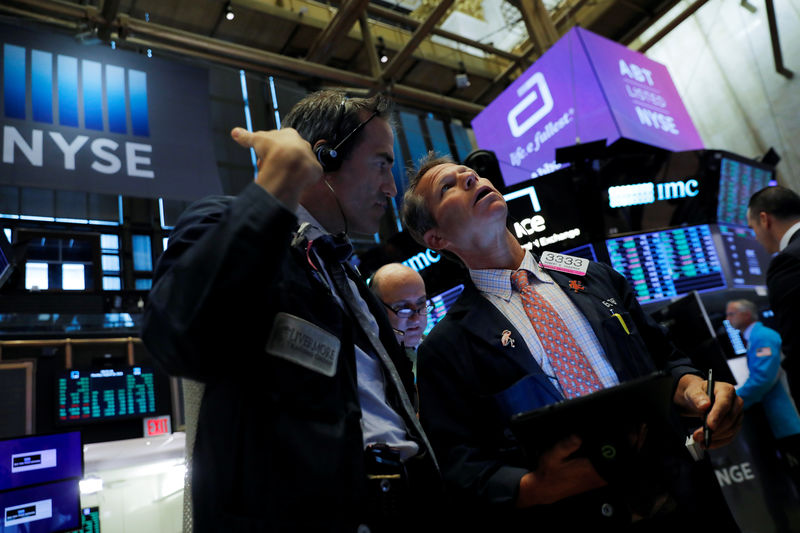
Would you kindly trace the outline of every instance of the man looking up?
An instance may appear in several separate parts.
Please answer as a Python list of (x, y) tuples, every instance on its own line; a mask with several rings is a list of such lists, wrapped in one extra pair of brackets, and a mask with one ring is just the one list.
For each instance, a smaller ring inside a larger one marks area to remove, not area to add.
[[(535, 470), (524, 456), (509, 427), (510, 410), (501, 401), (516, 398), (530, 408), (578, 396), (663, 369), (674, 378), (672, 402), (680, 410), (695, 417), (707, 412), (713, 448), (731, 441), (741, 425), (742, 402), (730, 384), (716, 383), (713, 407), (705, 392), (706, 382), (668, 342), (659, 326), (643, 313), (625, 279), (608, 266), (590, 261), (584, 275), (571, 275), (540, 267), (538, 258), (523, 249), (506, 227), (507, 205), (499, 192), (471, 169), (444, 158), (425, 160), (410, 183), (403, 202), (403, 221), (414, 238), (429, 249), (452, 252), (468, 267), (470, 275), (462, 295), (419, 347), (417, 376), (421, 405), (419, 414), (439, 457), (447, 486), (463, 506), (467, 529), (566, 531), (627, 531), (634, 520), (652, 517), (641, 531), (737, 530), (708, 463), (690, 463), (681, 434), (650, 426), (650, 443), (662, 444), (668, 454), (662, 458), (671, 500), (662, 498), (643, 471), (636, 481), (659, 499), (639, 501), (628, 510), (637, 491), (630, 487), (607, 487), (588, 459), (575, 455), (582, 443), (576, 435), (561, 441), (537, 458)], [(703, 442), (703, 430), (698, 427), (693, 433), (694, 441)]]
[(370, 283), (370, 287), (375, 294), (383, 303), (387, 310), (388, 317), (396, 336), (398, 342), (407, 348), (416, 350), (422, 339), (422, 335), (427, 326), (427, 319), (429, 311), (424, 281), (419, 273), (411, 268), (399, 263), (390, 263), (379, 268), (374, 274)]
[(785, 357), (783, 364), (787, 377), (790, 393), (794, 399), (796, 405), (800, 405), (800, 325), (800, 230), (800, 197), (792, 190), (778, 186), (765, 188), (755, 193), (750, 199), (747, 212), (748, 225), (754, 230), (757, 239), (768, 252), (775, 255), (769, 265), (766, 276), (766, 281), (770, 306), (777, 320), (777, 330), (782, 340)]
[(252, 133), (235, 127), (231, 136), (243, 147), (254, 149), (258, 158), (258, 177), (236, 197), (210, 197), (193, 204), (181, 217), (159, 262), (144, 319), (143, 338), (147, 347), (169, 373), (205, 383), (192, 464), (192, 491), (195, 531), (384, 531), (406, 530), (426, 503), (435, 501), (422, 488), (436, 489), (437, 465), (415, 414), (411, 363), (398, 346), (382, 307), (346, 261), (351, 251), (347, 232), (374, 234), (388, 201), (397, 192), (391, 172), (394, 140), (385, 97), (348, 99), (339, 91), (324, 91), (304, 97), (284, 119), (285, 130)]

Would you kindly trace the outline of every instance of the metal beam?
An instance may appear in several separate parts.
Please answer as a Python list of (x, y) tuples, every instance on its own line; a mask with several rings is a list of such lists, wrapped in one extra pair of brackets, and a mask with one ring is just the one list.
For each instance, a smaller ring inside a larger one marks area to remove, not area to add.
[(382, 73), (383, 78), (389, 80), (396, 74), (402, 64), (417, 48), (424, 38), (428, 36), (433, 28), (439, 21), (452, 4), (454, 0), (442, 0), (427, 19), (416, 29), (407, 43), (392, 59)]
[(792, 79), (794, 77), (794, 73), (785, 67), (782, 54), (774, 8), (773, 0), (765, 0), (766, 9), (769, 27), (773, 53), (776, 71), (788, 79)]
[(559, 36), (554, 23), (541, 0), (518, 0), (517, 5), (521, 12), (529, 34), (530, 39), (538, 50), (543, 53), (547, 50), (558, 40)]
[(707, 0), (697, 0), (657, 33), (638, 48), (638, 52), (644, 53), (680, 24), (691, 16), (701, 7), (709, 1)]
[(362, 12), (359, 16), (359, 23), (363, 38), (371, 73), (374, 78), (379, 79), (381, 72), (381, 68), (374, 41), (367, 17), (366, 12)]
[(365, 10), (368, 0), (344, 0), (331, 21), (311, 45), (306, 55), (306, 60), (322, 63), (326, 63), (333, 49), (339, 40), (348, 33), (358, 18)]
[(109, 42), (112, 29), (112, 23), (117, 17), (119, 10), (120, 0), (105, 0), (102, 10), (101, 15), (105, 22), (98, 27), (98, 37), (105, 42)]
[(682, 0), (668, 0), (661, 3), (654, 11), (651, 15), (639, 22), (619, 39), (619, 43), (627, 46), (670, 11), (670, 10)]
[[(497, 48), (491, 45), (482, 43), (439, 28), (433, 28), (430, 33), (445, 38), (479, 49), (483, 51), (512, 61), (518, 59), (517, 55)], [(397, 12), (391, 9), (370, 3), (367, 8), (367, 12), (378, 17), (403, 25), (413, 30), (419, 27), (422, 22)]]

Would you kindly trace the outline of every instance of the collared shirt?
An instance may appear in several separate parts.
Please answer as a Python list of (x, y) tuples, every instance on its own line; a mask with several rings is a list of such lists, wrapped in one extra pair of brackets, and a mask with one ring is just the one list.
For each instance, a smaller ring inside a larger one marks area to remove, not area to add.
[[(564, 292), (536, 262), (527, 250), (519, 268), (532, 272), (531, 285), (559, 314), (588, 360), (604, 387), (609, 387), (619, 384), (619, 380), (613, 368), (607, 359), (600, 343), (586, 318)], [(470, 270), (470, 275), (476, 287), (513, 325), (520, 333), (534, 358), (556, 388), (563, 393), (555, 377), (556, 373), (542, 346), (541, 342), (524, 309), (520, 294), (512, 289), (511, 276), (515, 270), (501, 269)]]
[(788, 245), (792, 237), (800, 228), (800, 222), (797, 222), (786, 231), (780, 241), (779, 246), (779, 251), (783, 251)]
[(754, 327), (757, 322), (753, 322), (753, 323), (743, 330), (742, 331), (741, 335), (745, 342), (749, 345), (749, 339), (752, 331)]
[[(419, 452), (419, 444), (409, 439), (405, 422), (399, 413), (386, 402), (386, 386), (381, 365), (375, 354), (365, 352), (356, 344), (355, 351), (359, 397), (362, 413), (361, 423), (364, 447), (374, 443), (383, 443), (399, 449), (403, 460)], [(304, 234), (310, 240), (325, 234), (321, 224), (300, 204), (295, 212), (300, 224), (306, 222), (310, 225)], [(376, 337), (379, 336), (379, 327), (367, 305), (361, 296), (355, 282), (348, 277), (348, 282), (355, 302), (369, 319), (368, 327), (372, 329)], [(345, 307), (323, 264), (323, 272), (330, 288), (339, 305)]]

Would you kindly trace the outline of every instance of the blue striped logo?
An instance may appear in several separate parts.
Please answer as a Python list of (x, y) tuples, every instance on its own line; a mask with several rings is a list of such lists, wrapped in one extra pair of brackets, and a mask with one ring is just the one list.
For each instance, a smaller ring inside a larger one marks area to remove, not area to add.
[[(3, 44), (3, 80), (5, 117), (25, 120), (32, 116), (33, 121), (92, 130), (149, 137), (150, 133), (147, 106), (147, 74), (141, 71), (74, 57), (33, 49), (27, 54), (25, 47), (9, 44)], [(30, 88), (28, 92), (28, 72), (30, 72)]]

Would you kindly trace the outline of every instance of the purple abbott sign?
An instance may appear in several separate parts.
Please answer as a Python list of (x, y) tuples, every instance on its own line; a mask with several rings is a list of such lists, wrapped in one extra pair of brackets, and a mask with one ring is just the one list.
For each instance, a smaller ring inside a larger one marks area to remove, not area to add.
[(622, 137), (676, 151), (703, 148), (702, 143), (681, 101), (665, 67), (625, 47), (577, 27), (569, 32), (471, 122), (480, 148), (495, 151), (507, 186), (556, 171), (563, 166), (555, 162), (555, 148), (603, 139), (611, 143)]

